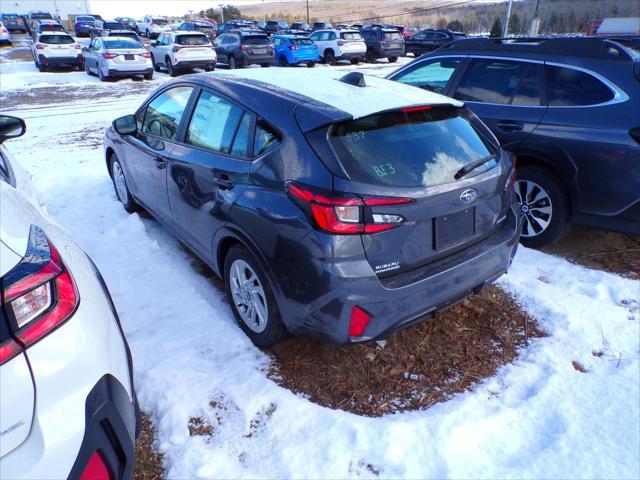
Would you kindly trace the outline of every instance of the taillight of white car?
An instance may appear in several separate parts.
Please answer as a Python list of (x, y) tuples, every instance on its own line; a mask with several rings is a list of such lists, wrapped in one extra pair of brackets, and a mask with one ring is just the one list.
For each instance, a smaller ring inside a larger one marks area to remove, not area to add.
[(0, 364), (4, 363), (50, 333), (70, 318), (75, 311), (80, 299), (72, 274), (64, 264), (58, 252), (39, 227), (32, 225), (30, 232), (27, 252), (20, 262), (2, 277), (1, 301), (9, 317), (9, 321), (14, 335), (0, 344)]

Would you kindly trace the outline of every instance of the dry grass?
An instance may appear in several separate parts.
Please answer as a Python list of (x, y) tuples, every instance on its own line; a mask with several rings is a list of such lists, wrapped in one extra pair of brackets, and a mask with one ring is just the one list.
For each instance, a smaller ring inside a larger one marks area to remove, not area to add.
[(270, 350), (275, 362), (270, 376), (281, 385), (295, 392), (303, 394), (315, 403), (368, 416), (378, 416), (397, 411), (427, 408), (436, 403), (449, 399), (452, 395), (468, 390), (484, 379), (493, 375), (500, 366), (509, 363), (516, 357), (518, 349), (527, 343), (529, 338), (545, 336), (537, 326), (535, 320), (524, 313), (511, 297), (493, 285), (480, 294), (424, 322), (390, 336), (382, 349), (377, 343), (349, 346), (338, 346), (295, 337)]
[(163, 479), (165, 473), (162, 464), (163, 456), (155, 449), (153, 444), (156, 436), (155, 428), (149, 414), (142, 412), (142, 426), (141, 431), (136, 443), (136, 455), (132, 478), (136, 480), (159, 480)]

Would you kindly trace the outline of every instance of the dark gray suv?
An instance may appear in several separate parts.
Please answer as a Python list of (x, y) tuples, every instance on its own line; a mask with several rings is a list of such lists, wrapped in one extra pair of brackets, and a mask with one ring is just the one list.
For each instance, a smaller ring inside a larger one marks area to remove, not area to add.
[(459, 40), (423, 56), (390, 75), (390, 79), (447, 95), (460, 100), (483, 120), (498, 138), (502, 147), (516, 153), (518, 169), (516, 191), (525, 220), (522, 233), (522, 243), (534, 247), (543, 246), (561, 237), (569, 222), (640, 235), (640, 63), (636, 53), (616, 42), (594, 38), (537, 39), (515, 41), (482, 39)]

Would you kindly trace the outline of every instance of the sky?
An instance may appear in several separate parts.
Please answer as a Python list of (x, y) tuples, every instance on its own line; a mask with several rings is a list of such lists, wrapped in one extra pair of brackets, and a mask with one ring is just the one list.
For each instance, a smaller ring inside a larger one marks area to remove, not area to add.
[[(180, 16), (191, 10), (198, 12), (212, 7), (216, 7), (220, 4), (244, 5), (260, 3), (260, 0), (215, 0), (211, 1), (191, 0), (90, 0), (89, 2), (92, 12), (96, 12), (106, 18), (111, 18), (119, 16), (130, 16), (136, 18), (143, 16), (150, 13), (159, 15), (176, 16)], [(275, 0), (266, 0), (268, 2)]]

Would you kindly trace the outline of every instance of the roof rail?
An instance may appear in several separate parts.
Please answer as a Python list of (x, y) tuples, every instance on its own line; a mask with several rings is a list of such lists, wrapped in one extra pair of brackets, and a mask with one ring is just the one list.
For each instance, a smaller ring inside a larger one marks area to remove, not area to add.
[(633, 59), (632, 55), (621, 45), (605, 38), (589, 37), (541, 37), (475, 38), (471, 37), (457, 40), (444, 45), (438, 50), (457, 51), (465, 51), (472, 50), (479, 51), (536, 53), (557, 54), (612, 60), (628, 60)]

